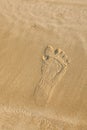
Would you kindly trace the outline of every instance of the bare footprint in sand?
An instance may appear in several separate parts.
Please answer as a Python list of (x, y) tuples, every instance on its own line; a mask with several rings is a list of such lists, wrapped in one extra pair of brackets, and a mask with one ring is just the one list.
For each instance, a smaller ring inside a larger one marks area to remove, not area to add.
[(35, 99), (35, 103), (39, 105), (47, 105), (45, 104), (49, 103), (50, 100), (52, 96), (54, 89), (56, 85), (56, 83), (58, 83), (60, 81), (67, 69), (67, 67), (69, 63), (68, 57), (66, 55), (61, 49), (55, 49), (51, 46), (47, 46), (44, 51), (44, 55), (42, 61), (41, 73), (42, 72), (41, 78), (36, 87), (35, 86), (34, 95)]

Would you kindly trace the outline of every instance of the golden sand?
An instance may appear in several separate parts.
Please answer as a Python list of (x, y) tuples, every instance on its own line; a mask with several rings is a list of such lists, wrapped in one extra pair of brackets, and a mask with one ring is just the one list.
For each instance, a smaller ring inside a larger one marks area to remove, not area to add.
[(0, 0), (0, 130), (87, 130), (87, 0), (49, 0)]

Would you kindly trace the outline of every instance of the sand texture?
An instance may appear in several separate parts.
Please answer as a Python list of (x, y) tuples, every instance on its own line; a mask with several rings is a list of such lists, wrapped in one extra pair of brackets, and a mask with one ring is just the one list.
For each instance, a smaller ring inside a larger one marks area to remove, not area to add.
[(87, 0), (0, 0), (0, 130), (87, 130)]

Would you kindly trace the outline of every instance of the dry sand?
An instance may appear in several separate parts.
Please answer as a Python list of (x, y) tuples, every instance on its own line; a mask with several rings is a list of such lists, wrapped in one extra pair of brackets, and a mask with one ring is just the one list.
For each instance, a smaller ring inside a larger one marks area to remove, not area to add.
[(24, 0), (0, 0), (0, 130), (87, 130), (87, 0)]

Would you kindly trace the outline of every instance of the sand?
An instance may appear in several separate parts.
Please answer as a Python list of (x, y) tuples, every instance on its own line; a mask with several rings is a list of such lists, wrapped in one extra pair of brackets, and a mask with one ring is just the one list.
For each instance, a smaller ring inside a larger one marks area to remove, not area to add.
[(87, 0), (49, 0), (0, 0), (0, 130), (87, 130), (87, 42)]

